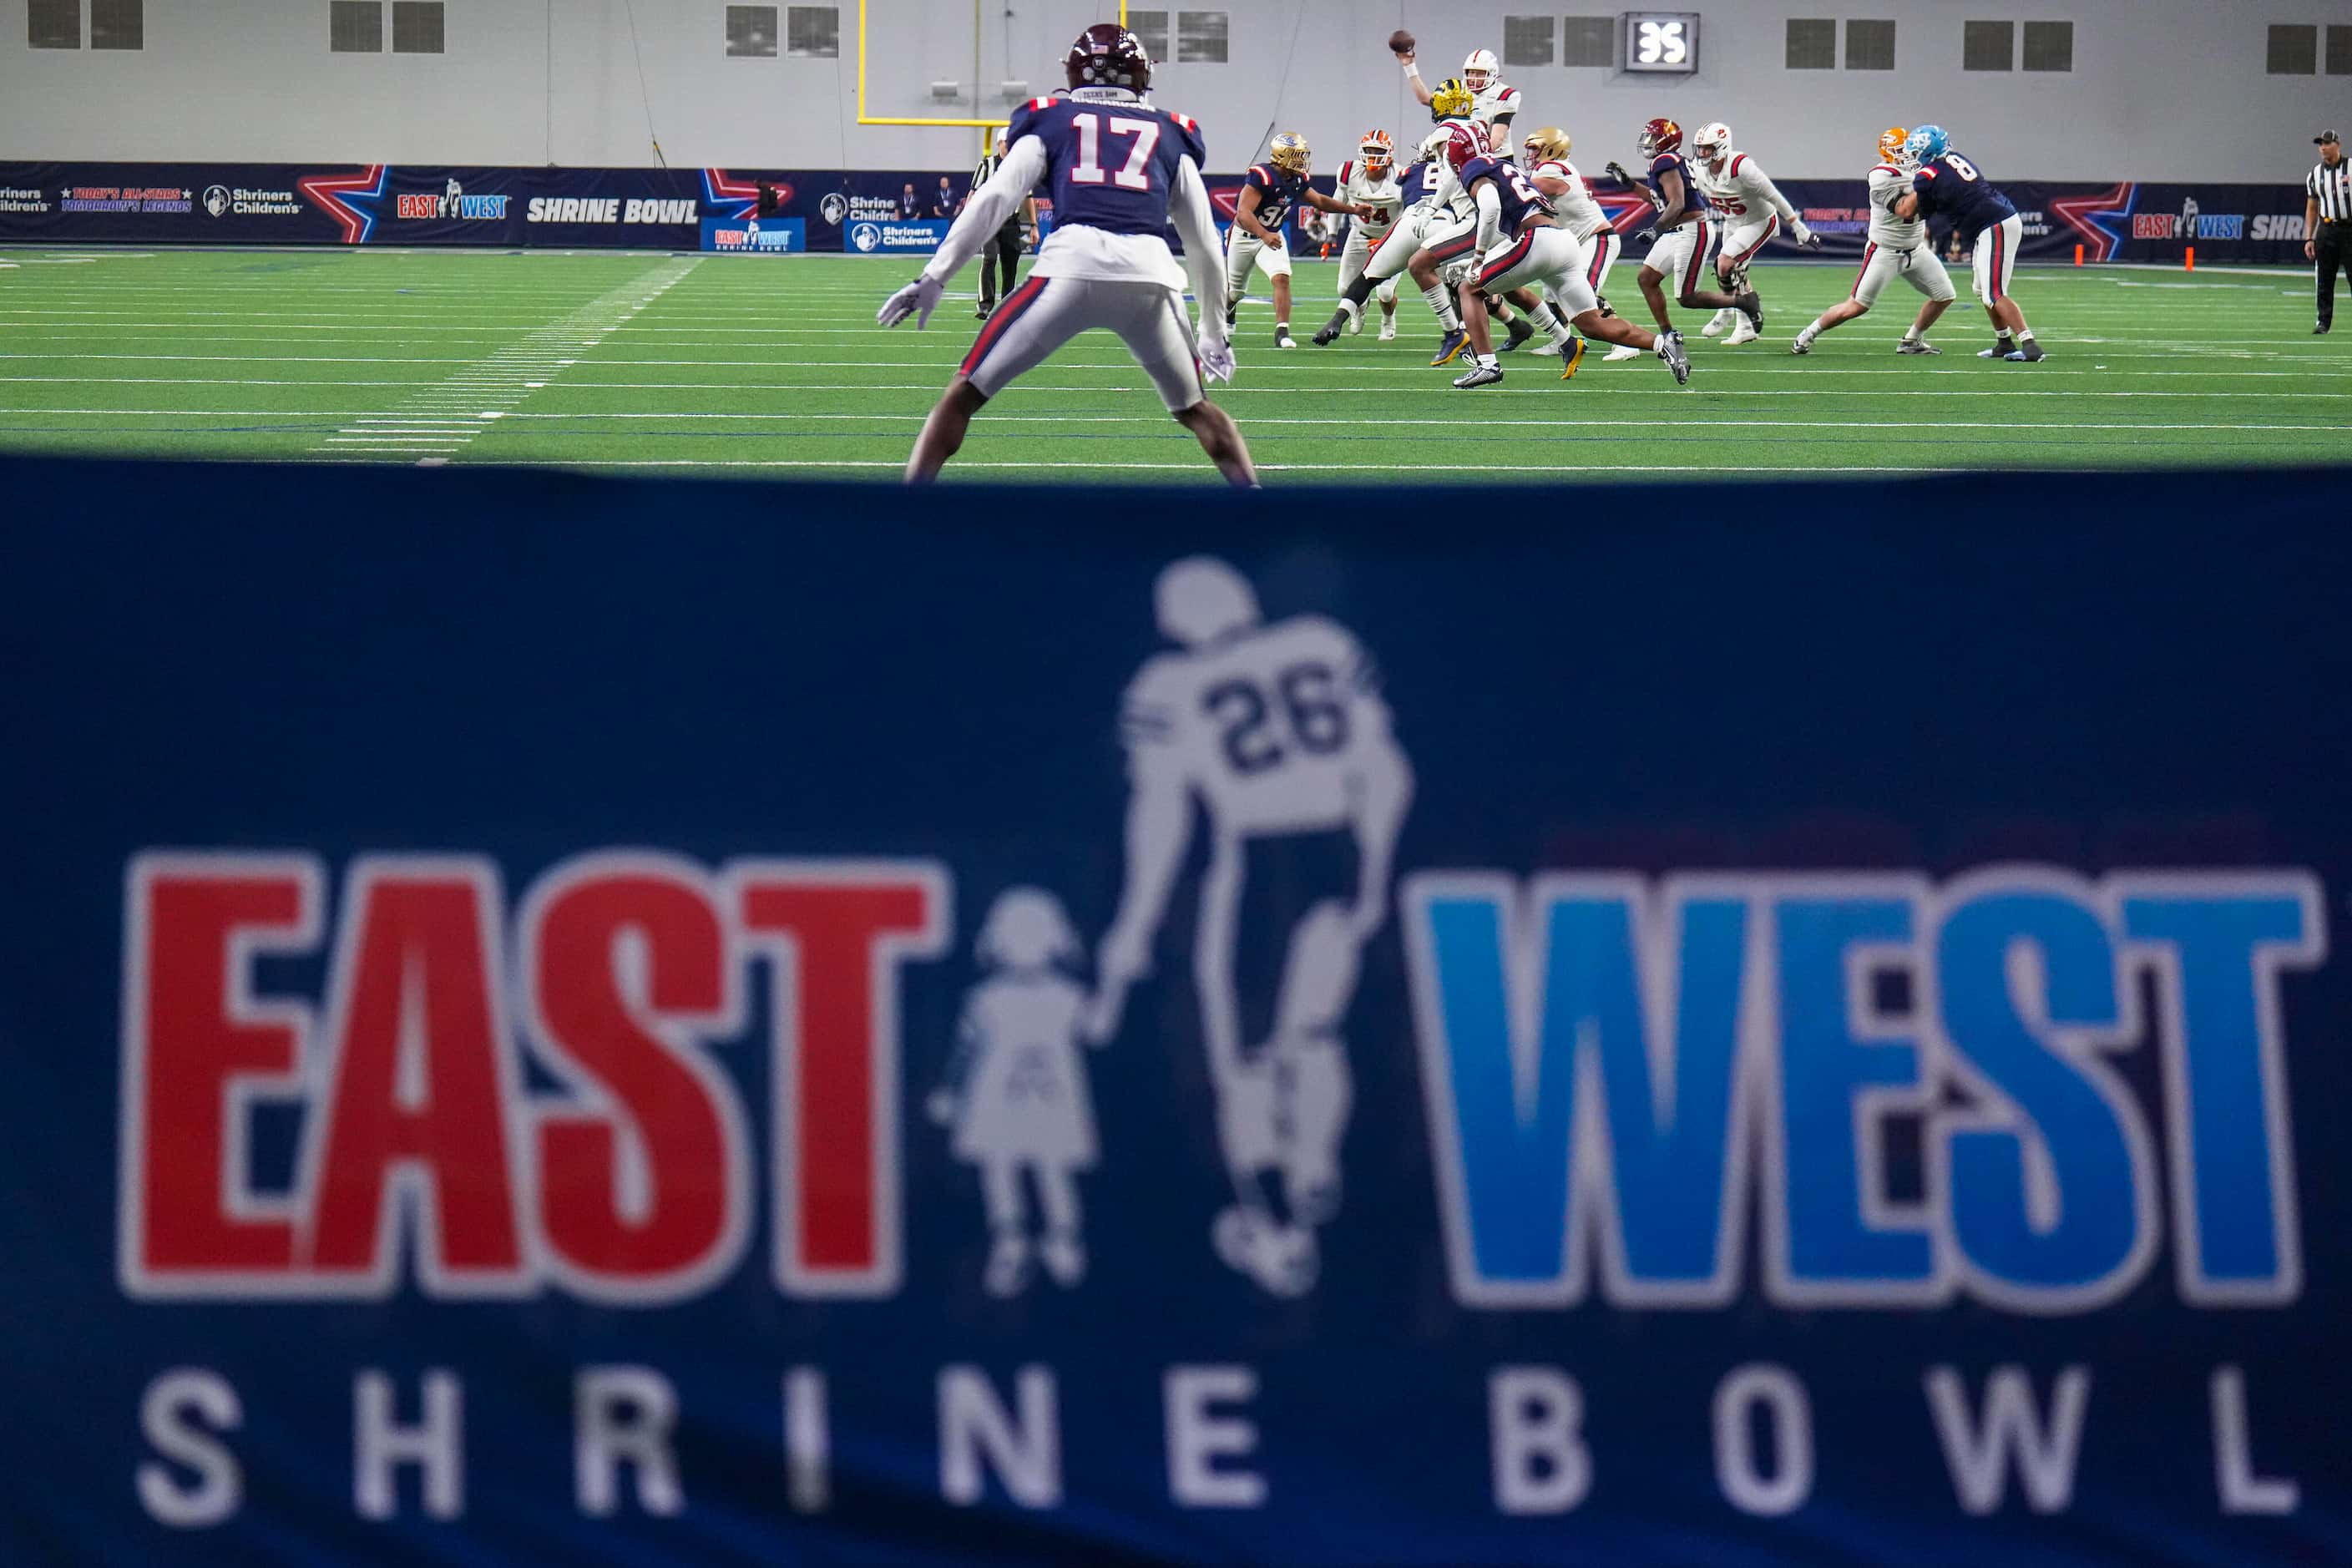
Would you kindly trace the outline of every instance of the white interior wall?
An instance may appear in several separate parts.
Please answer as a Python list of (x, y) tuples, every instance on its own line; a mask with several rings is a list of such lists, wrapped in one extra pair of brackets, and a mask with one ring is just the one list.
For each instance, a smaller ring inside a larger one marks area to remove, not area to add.
[[(724, 0), (447, 0), (446, 55), (335, 55), (328, 49), (328, 0), (145, 0), (145, 48), (140, 52), (37, 51), (26, 47), (26, 0), (0, 0), (0, 158), (621, 165), (654, 163), (647, 116), (671, 163), (783, 167), (963, 168), (976, 132), (856, 124), (856, 0), (844, 4), (839, 59), (729, 59), (722, 54)], [(1702, 14), (1702, 72), (1684, 79), (1552, 67), (1507, 72), (1527, 96), (1528, 122), (1562, 123), (1593, 160), (1631, 154), (1633, 130), (1651, 114), (1725, 121), (1780, 174), (1851, 175), (1885, 123), (1938, 120), (1998, 178), (2277, 180), (2300, 176), (2316, 128), (2352, 118), (2352, 78), (2266, 76), (2266, 22), (2352, 23), (2352, 0), (2277, 0), (2264, 10), (2188, 0), (1680, 0)], [(1383, 47), (1397, 25), (1417, 33), (1433, 82), (1479, 44), (1500, 47), (1502, 16), (1538, 11), (1545, 0), (1222, 0), (1231, 21), (1230, 63), (1162, 65), (1154, 97), (1202, 121), (1216, 169), (1234, 172), (1255, 156), (1270, 124), (1307, 133), (1324, 168), (1368, 125), (1413, 131), (1427, 123)], [(1048, 90), (1069, 37), (1101, 13), (1086, 0), (867, 0), (870, 114), (1003, 114), (1007, 78)], [(1961, 71), (1961, 23), (1970, 16), (2074, 21), (2074, 71), (2065, 75)], [(1890, 72), (1784, 70), (1784, 23), (1789, 16), (1894, 16), (1898, 68)], [(981, 97), (942, 110), (928, 91), (932, 79), (973, 83), (975, 30)]]

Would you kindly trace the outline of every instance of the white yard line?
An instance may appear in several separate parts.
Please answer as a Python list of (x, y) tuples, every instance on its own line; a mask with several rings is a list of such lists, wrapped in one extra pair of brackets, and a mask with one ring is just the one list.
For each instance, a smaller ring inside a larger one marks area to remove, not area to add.
[[(694, 271), (703, 259), (699, 256), (670, 259), (577, 309), (512, 346), (415, 395), (397, 408), (360, 417), (312, 450), (318, 454), (387, 450), (386, 446), (362, 447), (354, 441), (388, 442), (399, 436), (454, 436), (455, 445), (433, 448), (443, 454), (469, 442), (627, 321)], [(457, 421), (448, 411), (453, 403), (476, 409), (470, 418)]]

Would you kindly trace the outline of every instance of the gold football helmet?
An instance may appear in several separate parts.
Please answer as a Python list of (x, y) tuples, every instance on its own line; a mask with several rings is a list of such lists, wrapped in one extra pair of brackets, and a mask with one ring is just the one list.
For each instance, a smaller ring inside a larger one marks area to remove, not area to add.
[(1533, 162), (1565, 161), (1570, 153), (1571, 139), (1564, 130), (1555, 127), (1545, 127), (1531, 132), (1524, 138), (1523, 147)]
[(1308, 173), (1311, 165), (1311, 151), (1306, 139), (1297, 132), (1281, 132), (1274, 137), (1268, 155), (1269, 161), (1277, 166), (1302, 174)]

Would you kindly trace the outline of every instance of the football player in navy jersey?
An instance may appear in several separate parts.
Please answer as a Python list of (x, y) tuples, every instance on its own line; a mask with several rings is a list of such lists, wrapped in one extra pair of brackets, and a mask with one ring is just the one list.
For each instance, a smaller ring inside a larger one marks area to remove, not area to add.
[(1617, 317), (1603, 318), (1587, 277), (1588, 262), (1583, 240), (1557, 221), (1551, 198), (1537, 189), (1507, 156), (1480, 151), (1475, 131), (1456, 131), (1446, 153), (1476, 206), (1478, 264), (1460, 290), (1464, 321), (1475, 357), (1472, 368), (1453, 384), (1463, 390), (1497, 383), (1504, 377), (1492, 342), (1485, 295), (1504, 294), (1525, 310), (1560, 347), (1565, 361), (1561, 380), (1575, 375), (1584, 345), (1570, 334), (1541, 294), (1548, 288), (1559, 298), (1579, 329), (1613, 342), (1654, 351), (1680, 383), (1686, 383), (1689, 364), (1677, 334), (1654, 335)]
[(1266, 163), (1252, 165), (1237, 202), (1234, 222), (1227, 235), (1225, 324), (1233, 326), (1253, 269), (1263, 269), (1272, 281), (1276, 319), (1276, 342), (1279, 349), (1295, 349), (1288, 326), (1292, 295), (1291, 267), (1283, 232), (1294, 206), (1303, 205), (1326, 212), (1362, 217), (1377, 216), (1376, 208), (1324, 196), (1310, 188), (1311, 152), (1303, 135), (1284, 132), (1274, 138)]
[[(1636, 143), (1651, 162), (1645, 182), (1655, 214), (1652, 224), (1633, 237), (1653, 242), (1637, 279), (1661, 332), (1674, 332), (1662, 284), (1670, 278), (1675, 282), (1675, 300), (1686, 309), (1736, 309), (1748, 318), (1751, 330), (1761, 331), (1761, 302), (1752, 289), (1735, 293), (1700, 288), (1720, 236), (1714, 211), (1680, 152), (1684, 132), (1672, 119), (1655, 118), (1646, 122)], [(1609, 172), (1629, 185), (1636, 182), (1613, 162)]]
[[(906, 470), (908, 482), (929, 481), (958, 449), (974, 414), (997, 391), (1081, 331), (1098, 327), (1117, 332), (1157, 386), (1171, 414), (1192, 432), (1231, 483), (1252, 487), (1256, 479), (1245, 444), (1230, 416), (1206, 399), (1206, 380), (1231, 380), (1235, 363), (1216, 303), (1226, 289), (1222, 255), (1200, 167), (1206, 154), (1197, 123), (1147, 101), (1150, 60), (1135, 36), (1114, 24), (1095, 24), (1081, 34), (1066, 57), (1068, 95), (1035, 100), (1015, 111), (1007, 129), (1010, 150), (996, 173), (972, 196), (917, 280), (897, 291), (877, 313), (881, 325), (893, 327), (911, 315), (926, 326), (947, 282), (1041, 183), (1050, 183), (1055, 222), (1029, 279), (997, 308), (924, 426)], [(1185, 278), (1163, 237), (1171, 221), (1183, 241), (1194, 293), (1203, 307), (1196, 342), (1182, 304)]]
[(1895, 217), (1906, 221), (1940, 212), (1951, 220), (1956, 237), (1973, 247), (1973, 286), (1997, 331), (1996, 342), (1978, 356), (2031, 363), (2046, 357), (2010, 292), (2017, 250), (2022, 237), (2022, 224), (2012, 203), (1986, 179), (1969, 159), (1950, 148), (1948, 135), (1940, 126), (1927, 125), (1912, 130), (1905, 150), (1916, 167), (1911, 191), (1895, 198)]

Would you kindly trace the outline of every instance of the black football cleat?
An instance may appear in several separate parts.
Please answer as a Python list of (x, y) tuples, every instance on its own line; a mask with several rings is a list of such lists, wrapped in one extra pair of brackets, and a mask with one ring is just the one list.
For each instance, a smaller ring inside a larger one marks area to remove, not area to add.
[(2326, 335), (2330, 331), (2332, 323), (2323, 321), (2315, 323), (2312, 335)]
[(992, 313), (992, 306), (991, 302), (983, 301), (978, 304), (975, 312), (976, 319), (985, 321)]
[(2016, 349), (2004, 357), (2011, 363), (2036, 363), (2047, 357), (2037, 341), (2028, 339), (2021, 342)]
[(1508, 353), (1517, 351), (1536, 335), (1534, 327), (1522, 316), (1515, 316), (1506, 325), (1509, 334), (1508, 342), (1497, 346), (1496, 353)]
[(1311, 341), (1318, 346), (1328, 346), (1338, 339), (1345, 331), (1348, 321), (1348, 313), (1343, 310), (1335, 313), (1327, 323), (1315, 333)]
[(1226, 309), (1225, 317), (1226, 325), (1230, 330), (1237, 323), (1238, 301), (1230, 301)]
[(1286, 350), (1295, 349), (1297, 346), (1286, 322), (1276, 326), (1275, 332), (1275, 342), (1277, 349)]
[(1991, 348), (1979, 351), (1978, 357), (1989, 359), (2006, 359), (2016, 348), (2014, 342), (2005, 333), (1997, 337)]
[(1764, 321), (1764, 318), (1760, 297), (1752, 289), (1743, 289), (1735, 299), (1733, 307), (1748, 319), (1751, 331), (1760, 332)]

